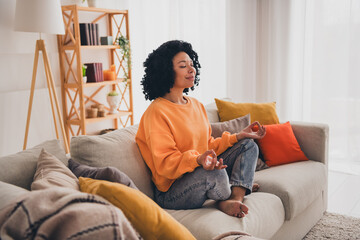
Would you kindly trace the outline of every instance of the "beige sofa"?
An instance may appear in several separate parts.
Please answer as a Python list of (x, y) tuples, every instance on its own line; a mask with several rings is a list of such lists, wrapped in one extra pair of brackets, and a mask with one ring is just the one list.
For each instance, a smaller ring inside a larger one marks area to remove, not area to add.
[[(172, 216), (189, 229), (192, 234), (198, 239), (211, 239), (225, 233), (237, 231), (243, 232), (259, 238), (268, 239), (301, 239), (322, 216), (327, 207), (327, 175), (328, 167), (327, 163), (328, 145), (328, 126), (323, 124), (291, 122), (296, 137), (303, 151), (310, 160), (273, 167), (256, 172), (254, 180), (260, 184), (260, 191), (245, 197), (245, 203), (250, 209), (249, 213), (245, 218), (241, 219), (229, 216), (216, 209), (213, 201), (207, 201), (202, 209), (190, 210), (167, 210)], [(153, 186), (150, 173), (142, 158), (134, 139), (137, 129), (136, 125), (98, 136), (79, 136), (71, 139), (71, 158), (77, 162), (96, 167), (107, 166), (114, 166), (128, 175), (142, 192), (153, 199)], [(0, 158), (0, 181), (8, 183), (10, 185), (0, 185), (0, 208), (10, 202), (23, 192), (29, 190), (35, 172), (37, 158), (42, 147), (66, 164), (68, 159), (56, 140), (50, 140), (32, 149)], [(206, 105), (210, 122), (215, 122), (219, 120), (215, 104)], [(14, 191), (10, 186), (15, 185), (19, 187)]]

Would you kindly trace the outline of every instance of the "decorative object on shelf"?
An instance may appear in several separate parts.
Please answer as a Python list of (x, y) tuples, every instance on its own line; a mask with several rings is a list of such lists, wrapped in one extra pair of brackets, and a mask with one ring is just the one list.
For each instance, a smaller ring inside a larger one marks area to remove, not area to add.
[(90, 7), (94, 7), (98, 8), (99, 6), (99, 1), (97, 0), (87, 0), (88, 2), (88, 6)]
[(100, 36), (100, 41), (101, 45), (113, 45), (113, 37), (111, 36), (102, 36), (101, 38)]
[[(116, 41), (120, 48), (120, 50), (123, 55), (123, 59), (126, 61), (127, 65), (127, 69), (130, 69), (131, 67), (131, 58), (130, 43), (128, 39), (124, 36), (121, 36), (117, 38), (117, 41)], [(125, 74), (125, 78), (127, 79), (128, 77), (126, 71)]]
[[(61, 10), (60, 0), (39, 0), (35, 1), (23, 0), (17, 0), (16, 4), (15, 23), (15, 31), (34, 32), (39, 33), (39, 38), (36, 42), (35, 54), (32, 79), (29, 102), (27, 119), (23, 149), (26, 149), (33, 100), (39, 56), (41, 50), (43, 58), (45, 74), (50, 97), (50, 100), (55, 129), (57, 138), (59, 139), (58, 126), (60, 126), (66, 152), (69, 153), (69, 148), (68, 139), (65, 133), (63, 120), (55, 88), (55, 85), (50, 63), (45, 45), (45, 41), (41, 38), (41, 33), (56, 34), (64, 34), (64, 25)], [(57, 112), (59, 122), (57, 124), (56, 116)]]
[(107, 101), (110, 107), (110, 114), (114, 114), (118, 113), (118, 111), (117, 109), (121, 100), (121, 97), (117, 91), (111, 91), (107, 96)]
[(91, 105), (91, 108), (96, 108), (97, 110), (97, 117), (105, 117), (106, 114), (105, 107), (103, 104), (95, 104)]
[(116, 66), (114, 65), (112, 65), (109, 70), (103, 70), (104, 80), (105, 81), (111, 81), (116, 80)]
[(74, 5), (85, 7), (83, 6), (88, 6), (86, 0), (62, 0), (61, 3), (62, 4), (76, 4)]
[(96, 108), (91, 108), (93, 107), (87, 109), (87, 117), (90, 118), (96, 118), (98, 115), (98, 109)]
[(83, 79), (83, 83), (86, 83), (87, 82), (87, 78), (86, 73), (87, 66), (83, 64), (82, 67), (82, 73)]

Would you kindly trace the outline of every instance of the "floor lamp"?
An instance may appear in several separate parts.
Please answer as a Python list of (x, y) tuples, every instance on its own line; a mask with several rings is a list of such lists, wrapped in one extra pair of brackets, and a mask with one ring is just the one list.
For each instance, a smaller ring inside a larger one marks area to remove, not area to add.
[[(54, 34), (65, 34), (60, 1), (58, 0), (16, 0), (15, 27), (15, 31), (31, 32), (35, 32), (39, 33), (39, 38), (36, 43), (35, 53), (32, 78), (26, 126), (23, 149), (26, 149), (33, 100), (39, 56), (39, 52), (42, 52), (45, 72), (54, 122), (57, 140), (59, 138), (58, 125), (60, 126), (64, 142), (66, 152), (69, 153), (69, 146), (65, 132), (62, 115), (60, 109), (50, 64), (44, 41), (41, 37), (41, 33)], [(57, 125), (56, 113), (59, 121)]]

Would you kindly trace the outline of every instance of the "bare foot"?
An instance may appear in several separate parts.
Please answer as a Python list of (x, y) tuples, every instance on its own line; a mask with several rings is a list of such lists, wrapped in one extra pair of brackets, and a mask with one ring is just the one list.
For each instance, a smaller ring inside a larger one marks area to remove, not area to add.
[(240, 201), (238, 200), (228, 199), (230, 200), (220, 201), (218, 202), (218, 206), (220, 210), (229, 215), (232, 216), (240, 218), (245, 217), (246, 214), (248, 214), (248, 207)]
[(252, 188), (252, 192), (257, 192), (259, 190), (260, 186), (258, 183), (254, 183)]

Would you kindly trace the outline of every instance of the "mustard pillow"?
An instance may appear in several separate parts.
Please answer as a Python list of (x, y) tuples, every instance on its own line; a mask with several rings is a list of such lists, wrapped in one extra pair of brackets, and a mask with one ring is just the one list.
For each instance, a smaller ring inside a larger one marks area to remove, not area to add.
[(220, 121), (228, 121), (240, 117), (244, 116), (250, 113), (251, 118), (251, 122), (258, 121), (261, 125), (278, 124), (279, 120), (276, 111), (276, 102), (266, 103), (237, 103), (221, 100), (215, 98), (215, 100), (220, 118)]
[(99, 195), (103, 197), (111, 203), (121, 209), (129, 220), (144, 239), (196, 239), (183, 225), (178, 222), (169, 214), (155, 203), (154, 201), (138, 190), (131, 188), (119, 183), (110, 182), (102, 180), (94, 180), (94, 179), (79, 177), (80, 190), (83, 192)]

